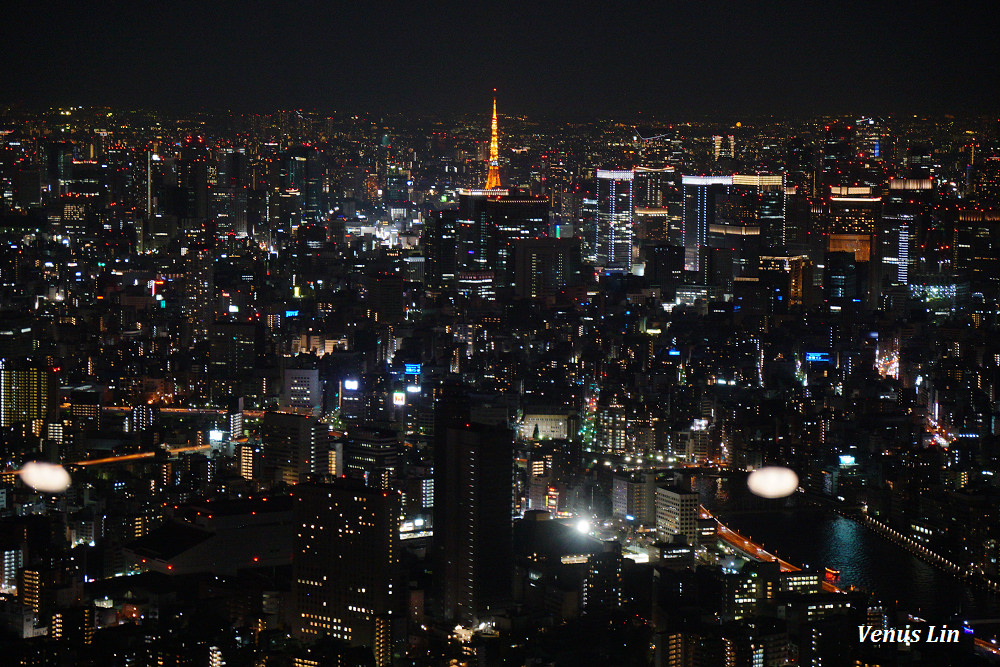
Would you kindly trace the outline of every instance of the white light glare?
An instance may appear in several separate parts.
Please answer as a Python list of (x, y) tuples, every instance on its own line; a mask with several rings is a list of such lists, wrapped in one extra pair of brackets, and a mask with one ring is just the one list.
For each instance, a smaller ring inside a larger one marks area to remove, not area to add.
[(66, 490), (71, 484), (70, 474), (60, 465), (42, 462), (27, 462), (19, 472), (23, 482), (36, 490), (47, 493), (60, 493)]
[(788, 468), (775, 466), (761, 468), (751, 473), (747, 480), (747, 485), (750, 491), (756, 495), (766, 498), (780, 498), (788, 496), (795, 492), (798, 487), (799, 479), (795, 472)]

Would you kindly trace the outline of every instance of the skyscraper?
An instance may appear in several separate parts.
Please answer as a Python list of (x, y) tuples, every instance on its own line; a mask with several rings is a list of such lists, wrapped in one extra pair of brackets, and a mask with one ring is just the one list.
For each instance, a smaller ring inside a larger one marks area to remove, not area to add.
[(266, 412), (262, 422), (263, 462), (267, 478), (292, 484), (306, 481), (310, 475), (324, 473), (327, 468), (328, 428), (314, 417), (288, 413)]
[(186, 269), (183, 308), (188, 327), (188, 341), (193, 344), (209, 338), (211, 325), (214, 321), (214, 258), (210, 249), (188, 248), (185, 261)]
[[(496, 287), (509, 287), (513, 279), (512, 243), (520, 239), (542, 238), (548, 236), (549, 218), (549, 200), (545, 197), (510, 192), (505, 189), (459, 190), (459, 206), (457, 226), (455, 230), (456, 266), (458, 273), (457, 288), (464, 293), (493, 298)], [(449, 250), (445, 245), (441, 247), (445, 253)]]
[(513, 280), (514, 269), (513, 244), (519, 240), (544, 238), (548, 236), (549, 218), (549, 200), (545, 197), (511, 193), (505, 196), (487, 199), (485, 203), (485, 212), (487, 227), (487, 259), (494, 271), (494, 282), (499, 287), (509, 287)]
[(703, 256), (707, 243), (708, 230), (715, 221), (717, 196), (728, 194), (733, 181), (732, 176), (683, 176), (682, 232), (685, 251), (685, 270), (697, 273), (700, 282), (706, 282), (708, 266)]
[(370, 487), (386, 490), (392, 488), (392, 482), (396, 479), (399, 462), (399, 437), (395, 431), (370, 427), (351, 428), (344, 451), (344, 463), (347, 475), (363, 480)]
[(763, 248), (770, 250), (786, 245), (785, 216), (785, 180), (783, 175), (777, 174), (755, 173), (757, 174), (737, 174), (733, 176), (733, 189), (734, 193), (745, 198), (748, 203), (752, 218), (759, 229)]
[(56, 401), (49, 373), (44, 369), (31, 364), (15, 364), (0, 358), (0, 427), (7, 428), (20, 424), (30, 428), (35, 435), (41, 434), (43, 421), (47, 418), (49, 409)]
[(332, 484), (300, 484), (295, 487), (293, 509), (298, 531), (293, 557), (293, 593), (296, 634), (304, 638), (317, 638), (325, 635), (350, 642), (352, 646), (372, 646), (377, 667), (391, 664), (393, 640), (402, 622), (399, 531), (400, 498), (398, 493), (368, 488), (353, 480), (338, 480)]
[(708, 230), (706, 242), (708, 247), (698, 254), (701, 260), (708, 256), (709, 266), (703, 273), (709, 278), (708, 283), (721, 285), (729, 292), (735, 278), (755, 276), (762, 249), (782, 246), (784, 234), (784, 176), (760, 174), (744, 175), (732, 175), (732, 184), (725, 194), (717, 193), (706, 204), (715, 208)]
[(511, 593), (512, 533), (512, 490), (513, 470), (512, 433), (504, 428), (472, 424), (448, 428), (436, 445), (444, 451), (435, 451), (434, 486), (434, 525), (441, 612), (446, 620), (469, 627), (476, 624), (493, 609), (507, 601)]
[(429, 291), (434, 292), (455, 288), (458, 272), (457, 242), (459, 224), (456, 211), (439, 211), (430, 215), (424, 228), (422, 241), (425, 249), (425, 282)]
[(538, 298), (555, 296), (562, 289), (581, 284), (581, 245), (579, 239), (547, 239), (524, 239), (515, 241), (513, 245), (514, 265), (514, 292), (518, 297)]
[(596, 263), (606, 269), (629, 272), (632, 264), (633, 170), (609, 170), (599, 169), (597, 175)]
[[(838, 253), (854, 253), (853, 261), (843, 265), (844, 270), (851, 263), (855, 275), (857, 290), (850, 298), (873, 305), (878, 302), (879, 286), (875, 270), (879, 263), (873, 262), (876, 234), (881, 224), (882, 206), (882, 196), (875, 196), (869, 186), (831, 187), (830, 195), (823, 203), (823, 207), (820, 211), (824, 217), (828, 256)], [(841, 297), (848, 298), (846, 293)]]
[(677, 536), (683, 536), (689, 545), (696, 546), (698, 537), (697, 527), (699, 496), (696, 492), (674, 486), (657, 487), (656, 494), (656, 526), (659, 539), (665, 541)]
[(787, 310), (788, 306), (809, 305), (811, 297), (811, 290), (813, 281), (811, 260), (806, 255), (793, 255), (773, 256), (765, 255), (760, 258), (760, 279), (763, 286), (776, 294), (775, 298), (781, 297), (784, 302), (784, 307), (776, 310)]

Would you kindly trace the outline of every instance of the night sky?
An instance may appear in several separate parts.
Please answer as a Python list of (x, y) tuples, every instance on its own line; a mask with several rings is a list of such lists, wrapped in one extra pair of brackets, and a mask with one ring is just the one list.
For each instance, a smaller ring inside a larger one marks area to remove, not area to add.
[(36, 105), (102, 104), (186, 109), (201, 108), (261, 111), (292, 107), (350, 111), (479, 111), (495, 86), (504, 112), (572, 116), (613, 113), (898, 113), (995, 111), (1000, 101), (996, 13), (973, 12), (971, 3), (785, 2), (529, 2), (484, 4), (472, 2), (270, 2), (218, 0), (54, 3), (5, 1), (0, 28), (3, 39), (0, 102)]

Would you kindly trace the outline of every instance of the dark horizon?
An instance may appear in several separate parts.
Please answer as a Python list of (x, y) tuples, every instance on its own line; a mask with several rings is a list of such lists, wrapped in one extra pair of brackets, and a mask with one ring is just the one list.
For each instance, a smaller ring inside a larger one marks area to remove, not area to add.
[(73, 2), (42, 2), (23, 6), (6, 18), (7, 57), (0, 73), (0, 103), (162, 108), (226, 108), (246, 113), (277, 107), (420, 112), (477, 112), (496, 87), (506, 114), (600, 115), (646, 113), (666, 116), (713, 113), (732, 116), (863, 112), (869, 114), (985, 113), (1000, 107), (1000, 92), (989, 82), (1000, 51), (991, 36), (997, 22), (992, 18), (933, 13), (911, 4), (907, 10), (849, 2), (835, 7), (783, 2), (761, 7), (670, 3), (613, 9), (606, 5), (553, 3), (505, 9), (460, 3), (425, 8), (412, 3), (383, 3), (377, 12), (362, 6), (303, 2), (291, 8), (251, 7), (225, 1), (190, 9), (136, 2), (104, 14)]

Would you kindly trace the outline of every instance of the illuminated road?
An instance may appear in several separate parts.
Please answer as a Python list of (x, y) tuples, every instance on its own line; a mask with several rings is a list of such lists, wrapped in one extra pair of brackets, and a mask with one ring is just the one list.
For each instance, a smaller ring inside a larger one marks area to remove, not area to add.
[[(162, 413), (175, 414), (208, 415), (225, 415), (229, 412), (224, 409), (202, 408), (159, 407), (158, 411)], [(132, 412), (132, 407), (126, 406), (106, 406), (102, 409), (107, 411)], [(263, 416), (264, 411), (256, 410), (244, 410), (243, 415), (253, 418), (259, 418)]]
[(986, 651), (996, 656), (1000, 656), (1000, 648), (995, 644), (985, 640), (977, 638), (973, 640), (976, 647)]
[[(769, 562), (777, 562), (781, 572), (794, 572), (802, 569), (764, 550), (762, 546), (733, 531), (723, 524), (703, 507), (700, 507), (702, 519), (712, 518), (717, 523), (717, 535), (724, 541), (735, 548), (758, 560)], [(827, 581), (821, 581), (824, 592), (844, 592)]]
[[(172, 456), (178, 454), (198, 451), (202, 451), (210, 449), (212, 445), (206, 444), (207, 445), (188, 446), (156, 451), (149, 451), (102, 458), (79, 461), (65, 465), (84, 466), (99, 465), (124, 462), (151, 458), (163, 451)], [(21, 470), (5, 470), (1, 474), (19, 474)]]
[[(104, 458), (79, 461), (72, 464), (73, 465), (86, 466), (120, 462), (154, 457), (159, 452), (155, 451), (150, 451)], [(201, 451), (210, 449), (212, 445), (200, 445), (166, 449), (167, 455), (173, 455), (188, 452)]]

